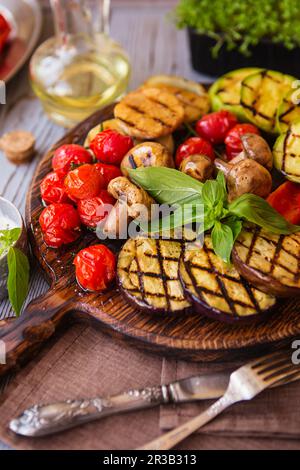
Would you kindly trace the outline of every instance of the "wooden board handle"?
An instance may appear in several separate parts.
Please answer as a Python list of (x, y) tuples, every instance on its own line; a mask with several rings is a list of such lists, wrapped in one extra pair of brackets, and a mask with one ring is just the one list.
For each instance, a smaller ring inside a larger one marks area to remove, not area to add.
[[(0, 328), (0, 350), (1, 354), (0, 361), (0, 376), (11, 370), (19, 367), (36, 352), (44, 342), (52, 336), (68, 312), (72, 311), (72, 298), (66, 295), (66, 290), (57, 285), (51, 289), (45, 294), (37, 298), (30, 303), (19, 318), (6, 324)], [(2, 357), (4, 352), (4, 358)]]

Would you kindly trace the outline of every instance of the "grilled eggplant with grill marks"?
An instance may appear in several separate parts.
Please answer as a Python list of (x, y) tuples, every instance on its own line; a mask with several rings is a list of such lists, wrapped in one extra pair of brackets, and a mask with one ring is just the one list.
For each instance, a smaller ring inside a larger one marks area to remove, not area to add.
[(264, 314), (270, 312), (276, 303), (276, 298), (263, 292), (252, 286), (245, 280), (240, 275), (234, 266), (225, 264), (213, 251), (211, 237), (208, 235), (204, 237), (203, 247), (197, 247), (197, 244), (191, 244), (187, 247), (180, 261), (179, 273), (182, 284), (187, 295), (193, 303), (194, 307), (198, 312), (221, 321), (232, 323), (237, 322), (248, 321), (262, 318)]
[(184, 294), (178, 275), (178, 263), (184, 247), (184, 242), (176, 239), (168, 239), (168, 240), (144, 238), (138, 238), (136, 239), (129, 239), (124, 245), (119, 254), (117, 270), (118, 282), (120, 288), (126, 299), (132, 304), (142, 310), (151, 313), (181, 313), (189, 310), (190, 304)]
[(289, 235), (283, 235), (271, 234), (256, 226), (249, 225), (244, 227), (235, 244), (232, 255), (234, 265), (243, 277), (256, 286), (265, 292), (281, 297), (287, 297), (300, 295), (300, 232)]

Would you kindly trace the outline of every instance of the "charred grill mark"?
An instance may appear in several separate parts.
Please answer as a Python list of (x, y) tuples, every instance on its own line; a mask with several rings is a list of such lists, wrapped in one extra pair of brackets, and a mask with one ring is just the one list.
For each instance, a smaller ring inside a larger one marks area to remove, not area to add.
[(294, 111), (295, 108), (299, 106), (299, 105), (295, 106), (292, 106), (289, 108), (283, 113), (281, 115), (279, 119), (280, 123), (281, 122), (287, 123), (289, 121), (285, 121), (283, 118), (287, 116), (290, 112)]
[(243, 83), (243, 87), (244, 87), (251, 90), (253, 92), (255, 92), (255, 89), (251, 86), (246, 83)]
[(165, 277), (166, 277), (164, 269), (163, 260), (161, 254), (160, 246), (160, 242), (157, 238), (156, 240), (156, 243), (157, 257), (160, 269), (162, 281), (166, 299), (167, 305), (167, 309), (169, 310), (171, 309), (170, 300), (168, 292), (168, 287), (167, 282)]
[(264, 114), (260, 111), (259, 111), (254, 107), (244, 102), (246, 101), (242, 100), (241, 101), (242, 106), (243, 106), (251, 111), (254, 116), (258, 116), (267, 121), (273, 122), (274, 121), (274, 117), (270, 117)]
[[(165, 298), (165, 295), (160, 293), (147, 293), (147, 297), (160, 298)], [(140, 293), (140, 291), (134, 288), (126, 288), (126, 291), (130, 292), (133, 295), (138, 296)], [(186, 299), (182, 299), (184, 298), (169, 295), (169, 299), (175, 301), (180, 302), (182, 302)], [(144, 299), (143, 300), (144, 302)], [(149, 306), (149, 303), (148, 304)]]
[(209, 262), (211, 269), (213, 269), (215, 273), (217, 282), (222, 293), (233, 315), (237, 316), (237, 314), (234, 302), (228, 294), (227, 290), (221, 278), (221, 274), (216, 270), (211, 260), (205, 242), (203, 245), (203, 249), (206, 254), (208, 262)]
[(270, 274), (272, 274), (275, 268), (275, 266), (279, 257), (283, 241), (284, 238), (283, 235), (280, 235), (274, 254), (274, 255), (271, 261)]
[[(144, 284), (143, 273), (140, 268), (138, 256), (136, 254), (135, 258), (138, 270), (138, 274), (137, 272), (139, 283), (140, 291), (142, 299), (147, 305), (148, 303), (148, 302), (145, 297), (145, 291)], [(135, 253), (137, 253), (137, 241), (135, 241)]]
[(249, 283), (244, 279), (242, 279), (242, 283), (247, 292), (252, 305), (254, 306), (255, 310), (259, 313), (261, 313), (261, 309), (259, 304), (256, 299), (254, 295), (251, 287)]
[[(169, 256), (162, 256), (161, 254), (161, 259), (165, 261), (171, 261), (178, 262), (178, 258), (173, 257)], [(145, 253), (144, 252), (144, 256), (149, 257), (147, 258), (158, 259), (158, 256), (156, 255)]]
[(260, 228), (256, 226), (255, 228), (251, 242), (248, 253), (247, 254), (246, 260), (246, 264), (249, 264), (251, 258), (255, 245), (257, 239), (260, 231)]
[(136, 169), (137, 167), (137, 165), (134, 159), (134, 157), (131, 153), (128, 158), (130, 164), (133, 169)]
[(196, 279), (191, 269), (192, 263), (189, 261), (183, 261), (187, 272), (191, 280), (192, 284), (192, 285), (202, 302), (207, 303), (204, 298), (203, 293), (204, 289), (202, 287), (200, 288), (197, 283)]
[(281, 168), (284, 172), (285, 171), (286, 161), (287, 148), (289, 136), (291, 135), (291, 131), (289, 130), (288, 130), (285, 136), (283, 146), (283, 154)]

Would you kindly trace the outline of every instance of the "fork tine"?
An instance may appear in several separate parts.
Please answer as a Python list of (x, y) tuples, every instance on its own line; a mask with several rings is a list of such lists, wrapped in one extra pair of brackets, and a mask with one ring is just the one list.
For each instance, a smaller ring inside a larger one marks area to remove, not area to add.
[(279, 386), (286, 385), (295, 381), (299, 380), (300, 378), (300, 371), (299, 369), (296, 373), (295, 371), (295, 375), (290, 377), (285, 377), (283, 378), (271, 385), (271, 389), (272, 388), (275, 386)]
[(293, 365), (290, 358), (282, 357), (283, 358), (278, 358), (272, 362), (270, 362), (259, 368), (254, 369), (255, 371), (258, 375), (266, 374), (269, 372), (267, 371), (272, 371), (277, 368), (279, 368), (287, 364)]
[(265, 365), (271, 364), (275, 361), (277, 361), (288, 355), (290, 358), (291, 352), (287, 350), (279, 350), (274, 352), (273, 352), (264, 356), (254, 360), (250, 363), (248, 364), (252, 367), (250, 368), (256, 369), (264, 366)]
[(267, 375), (263, 376), (263, 374), (261, 377), (264, 382), (268, 383), (268, 386), (283, 379), (288, 379), (293, 376), (295, 376), (298, 372), (299, 374), (299, 369), (295, 368), (295, 366), (291, 364), (291, 365), (286, 364), (278, 368), (276, 368), (267, 372)]

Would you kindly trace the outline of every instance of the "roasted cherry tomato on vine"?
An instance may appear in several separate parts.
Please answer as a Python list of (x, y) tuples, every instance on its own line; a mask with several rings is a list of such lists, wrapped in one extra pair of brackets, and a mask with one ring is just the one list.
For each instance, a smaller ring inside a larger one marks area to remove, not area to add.
[(228, 111), (224, 110), (220, 110), (203, 116), (200, 120), (197, 121), (195, 129), (198, 135), (203, 138), (209, 141), (212, 145), (220, 144), (224, 143), (225, 138), (229, 130), (237, 124), (237, 119), (235, 115)]
[(184, 159), (191, 155), (198, 154), (204, 155), (208, 157), (212, 160), (214, 160), (215, 156), (213, 148), (211, 144), (207, 141), (201, 137), (190, 137), (178, 147), (175, 160), (176, 162), (176, 166), (179, 167), (183, 159)]
[(242, 135), (250, 133), (259, 135), (260, 133), (257, 127), (251, 124), (246, 123), (242, 124), (236, 124), (227, 134), (225, 139), (226, 151), (227, 159), (230, 160), (239, 154), (243, 149), (241, 138)]
[(300, 185), (289, 181), (282, 184), (273, 192), (269, 195), (267, 199), (268, 203), (288, 221), (293, 224), (300, 224)]
[(71, 170), (76, 166), (88, 163), (92, 163), (93, 158), (90, 152), (83, 147), (79, 145), (75, 144), (67, 144), (58, 148), (55, 152), (52, 161), (52, 166), (53, 170), (57, 172), (61, 176), (65, 176)]
[(105, 219), (113, 207), (116, 201), (106, 190), (101, 190), (98, 196), (91, 198), (78, 201), (78, 212), (81, 222), (85, 225), (92, 228), (96, 227), (99, 223)]
[(71, 204), (61, 203), (52, 204), (45, 208), (42, 212), (39, 219), (40, 225), (43, 233), (43, 237), (46, 244), (51, 247), (57, 248), (61, 246), (75, 241), (80, 236), (80, 219), (77, 211)]
[(41, 196), (43, 200), (46, 204), (57, 203), (61, 203), (70, 202), (67, 194), (65, 190), (64, 182), (64, 178), (59, 176), (56, 172), (52, 172), (45, 176), (40, 185)]
[(131, 137), (123, 135), (111, 129), (107, 129), (97, 134), (90, 144), (90, 147), (97, 159), (105, 163), (116, 165), (118, 166), (121, 162), (126, 153), (135, 145)]
[(99, 194), (100, 190), (105, 188), (105, 182), (103, 177), (95, 167), (95, 165), (85, 164), (73, 170), (68, 173), (66, 177), (64, 182), (66, 191), (69, 197), (76, 202), (77, 201), (83, 199), (91, 198), (96, 196)]
[(2, 51), (8, 39), (9, 35), (11, 31), (11, 27), (9, 23), (7, 21), (1, 13), (0, 15), (0, 52)]
[(101, 163), (99, 162), (95, 164), (96, 169), (98, 170), (103, 177), (105, 182), (105, 187), (107, 187), (110, 181), (120, 176), (123, 176), (121, 171), (117, 166)]
[(116, 275), (116, 259), (114, 254), (104, 245), (98, 244), (100, 245), (95, 245), (82, 249), (77, 255), (74, 260), (74, 264), (76, 268), (76, 277), (80, 286), (85, 289), (91, 291), (102, 291), (107, 289), (109, 285), (114, 279)]

